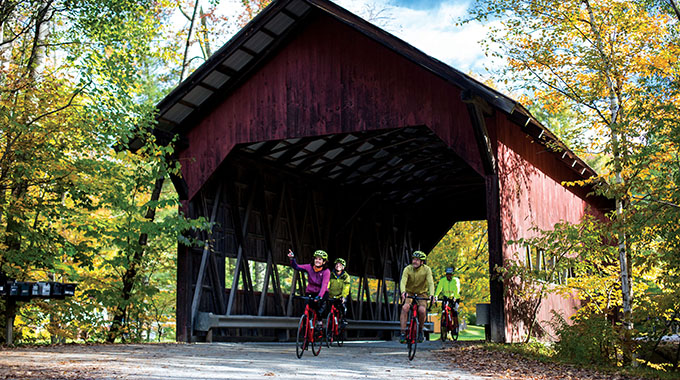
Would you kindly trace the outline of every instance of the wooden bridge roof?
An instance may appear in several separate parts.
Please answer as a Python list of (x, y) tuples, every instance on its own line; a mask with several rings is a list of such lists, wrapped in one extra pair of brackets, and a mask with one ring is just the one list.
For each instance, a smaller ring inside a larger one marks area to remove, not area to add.
[[(427, 55), (407, 43), (327, 0), (277, 0), (265, 9), (158, 104), (157, 126), (153, 133), (162, 141), (168, 141), (172, 136), (179, 135), (178, 150), (189, 145), (186, 137), (190, 130), (278, 52), (316, 15), (324, 14), (350, 27), (401, 56), (468, 93), (481, 98), (496, 111), (506, 114), (525, 133), (554, 153), (579, 178), (587, 178), (595, 174), (594, 170), (568, 149), (546, 128), (542, 125), (519, 103), (438, 60)], [(269, 142), (256, 142), (239, 148), (242, 153), (280, 163), (291, 169), (304, 171), (321, 179), (339, 181), (348, 184), (381, 184), (385, 186), (399, 183), (406, 175), (441, 184), (427, 191), (442, 191), (453, 185), (445, 176), (470, 169), (449, 153), (443, 144), (437, 145), (436, 137), (421, 133), (416, 129), (365, 132), (356, 134), (308, 137)], [(405, 188), (386, 193), (385, 198), (398, 202), (415, 201), (424, 197)], [(181, 198), (186, 199), (194, 194), (180, 178), (172, 178)], [(132, 149), (139, 148), (141, 141), (132, 142)]]

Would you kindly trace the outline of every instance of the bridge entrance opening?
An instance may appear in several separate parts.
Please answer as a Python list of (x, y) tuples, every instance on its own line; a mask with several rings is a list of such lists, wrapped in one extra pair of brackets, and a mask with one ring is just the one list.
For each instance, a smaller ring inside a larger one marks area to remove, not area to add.
[[(192, 283), (203, 283), (201, 302), (186, 317), (193, 315), (196, 339), (246, 339), (250, 338), (283, 339), (288, 328), (293, 328), (305, 305), (294, 298), (305, 286), (305, 279), (289, 268), (288, 248), (296, 252), (300, 263), (310, 262), (316, 249), (327, 250), (330, 263), (337, 258), (345, 258), (353, 283), (349, 314), (357, 336), (384, 337), (395, 329), (398, 318), (398, 281), (402, 270), (410, 261), (410, 253), (416, 249), (431, 251), (456, 221), (482, 219), (486, 214), (485, 181), (425, 126), (400, 128), (243, 144), (232, 151), (201, 192), (201, 204), (190, 203), (192, 216), (204, 216), (215, 223), (210, 237), (211, 247), (185, 248), (180, 263), (203, 277), (192, 279)], [(249, 328), (235, 327), (244, 316), (250, 316)], [(201, 310), (212, 310), (209, 316)]]

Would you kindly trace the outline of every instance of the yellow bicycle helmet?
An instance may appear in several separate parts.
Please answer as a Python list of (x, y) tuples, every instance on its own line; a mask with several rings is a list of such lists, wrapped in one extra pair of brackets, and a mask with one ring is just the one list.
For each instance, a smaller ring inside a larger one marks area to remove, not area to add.
[(422, 260), (426, 260), (427, 256), (427, 255), (422, 251), (417, 250), (413, 252), (412, 257), (421, 259)]

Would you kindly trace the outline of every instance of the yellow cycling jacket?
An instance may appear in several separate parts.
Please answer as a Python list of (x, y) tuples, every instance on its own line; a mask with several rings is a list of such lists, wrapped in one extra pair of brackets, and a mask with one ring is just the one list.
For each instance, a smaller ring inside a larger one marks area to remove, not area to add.
[(415, 269), (411, 264), (407, 266), (403, 269), (400, 285), (401, 291), (411, 294), (417, 294), (420, 296), (434, 296), (434, 283), (431, 268), (424, 264)]

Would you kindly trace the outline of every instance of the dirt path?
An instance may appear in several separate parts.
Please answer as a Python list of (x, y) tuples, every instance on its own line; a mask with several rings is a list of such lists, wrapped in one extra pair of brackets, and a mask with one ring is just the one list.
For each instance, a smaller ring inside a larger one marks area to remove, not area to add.
[(88, 346), (76, 345), (30, 348), (0, 349), (0, 379), (149, 379), (168, 380), (191, 379), (313, 379), (317, 380), (372, 379), (444, 379), (477, 380), (495, 378), (488, 376), (475, 376), (466, 371), (452, 367), (451, 363), (434, 352), (442, 348), (441, 343), (434, 341), (420, 345), (415, 359), (408, 362), (405, 346), (395, 342), (347, 342), (343, 348), (323, 348), (319, 357), (314, 357), (309, 350), (301, 359), (295, 358), (295, 343), (231, 343), (197, 344), (96, 345)]

